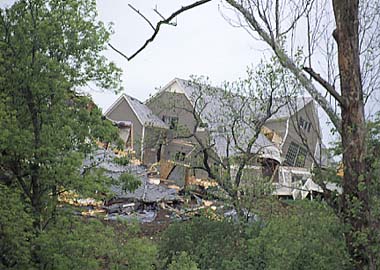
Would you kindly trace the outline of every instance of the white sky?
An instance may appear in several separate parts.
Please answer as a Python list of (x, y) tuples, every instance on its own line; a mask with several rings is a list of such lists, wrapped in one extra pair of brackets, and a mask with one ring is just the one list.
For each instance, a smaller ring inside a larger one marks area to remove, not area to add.
[[(244, 77), (248, 66), (254, 66), (265, 56), (271, 55), (265, 43), (254, 39), (242, 28), (238, 28), (233, 26), (223, 18), (223, 14), (230, 18), (234, 18), (232, 11), (227, 9), (220, 0), (215, 0), (182, 14), (177, 19), (177, 26), (164, 25), (155, 40), (140, 54), (130, 62), (110, 49), (105, 52), (105, 56), (116, 63), (123, 71), (123, 82), (124, 92), (143, 101), (156, 92), (157, 88), (165, 85), (176, 77), (188, 79), (190, 75), (200, 75), (207, 76), (216, 87), (225, 81), (234, 81), (240, 77)], [(114, 33), (111, 38), (111, 44), (127, 55), (131, 55), (136, 50), (152, 35), (153, 31), (147, 23), (135, 12), (128, 5), (129, 3), (139, 10), (155, 25), (161, 18), (152, 10), (156, 7), (163, 16), (168, 16), (182, 6), (195, 2), (195, 0), (97, 0), (99, 19), (106, 23), (113, 23)], [(104, 90), (91, 88), (89, 92), (97, 105), (105, 111), (118, 97), (112, 90)], [(327, 119), (320, 109), (322, 130), (325, 143), (333, 140), (326, 124)], [(8, 6), (15, 0), (0, 0), (0, 7)]]
[[(109, 48), (105, 55), (123, 69), (123, 82), (124, 92), (143, 101), (156, 92), (157, 87), (163, 87), (175, 77), (186, 79), (191, 75), (206, 75), (216, 87), (224, 81), (234, 81), (240, 77), (244, 77), (248, 66), (256, 65), (264, 57), (270, 55), (267, 45), (253, 38), (242, 28), (232, 26), (224, 17), (235, 18), (234, 14), (220, 2), (216, 0), (181, 14), (177, 19), (177, 26), (163, 26), (155, 40), (140, 54), (130, 62)], [(152, 35), (153, 31), (143, 19), (127, 5), (132, 5), (147, 17), (154, 25), (161, 18), (152, 10), (156, 7), (163, 16), (168, 16), (174, 11), (184, 5), (195, 2), (195, 0), (178, 1), (162, 0), (97, 0), (99, 19), (106, 23), (112, 22), (115, 33), (111, 38), (111, 44), (125, 54), (130, 55), (138, 48)], [(118, 97), (110, 91), (91, 90), (90, 92), (96, 104), (105, 111)], [(333, 140), (326, 123), (328, 117), (319, 109), (325, 144)]]
[[(164, 25), (155, 40), (139, 55), (130, 62), (110, 49), (104, 54), (124, 70), (123, 79), (124, 92), (143, 101), (155, 92), (155, 88), (164, 86), (175, 77), (188, 79), (190, 75), (201, 75), (208, 76), (212, 82), (217, 85), (226, 80), (231, 81), (245, 76), (247, 66), (258, 64), (264, 53), (265, 45), (253, 39), (244, 29), (231, 26), (223, 17), (221, 12), (226, 13), (227, 9), (221, 5), (220, 1), (213, 1), (202, 6), (184, 13), (178, 17), (176, 27)], [(149, 38), (153, 32), (149, 25), (136, 13), (128, 6), (128, 2), (149, 18), (155, 24), (160, 18), (153, 10), (156, 6), (161, 14), (167, 16), (182, 5), (186, 5), (194, 1), (146, 0), (142, 1), (112, 0), (97, 0), (99, 14), (99, 18), (106, 23), (113, 22), (115, 32), (111, 39), (111, 44), (127, 55), (131, 54)], [(110, 91), (102, 92), (92, 90), (91, 94), (98, 105), (105, 111), (116, 98)]]

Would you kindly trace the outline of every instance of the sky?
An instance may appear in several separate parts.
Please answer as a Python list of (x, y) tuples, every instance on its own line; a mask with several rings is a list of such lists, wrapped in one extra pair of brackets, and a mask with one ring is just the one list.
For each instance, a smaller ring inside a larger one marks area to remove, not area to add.
[[(221, 0), (215, 0), (179, 15), (175, 21), (177, 26), (163, 25), (155, 40), (143, 51), (129, 62), (110, 48), (104, 52), (105, 56), (123, 70), (122, 83), (124, 89), (123, 92), (140, 100), (144, 101), (156, 92), (158, 88), (164, 86), (176, 77), (187, 79), (192, 75), (207, 76), (214, 86), (219, 86), (226, 81), (233, 81), (244, 77), (248, 67), (256, 66), (261, 59), (270, 57), (271, 53), (266, 44), (254, 38), (242, 27), (238, 27), (230, 20), (237, 17), (234, 12), (223, 4)], [(139, 11), (155, 25), (160, 19), (159, 15), (152, 9), (157, 9), (165, 18), (181, 7), (194, 2), (194, 0), (97, 0), (98, 19), (108, 24), (112, 24), (114, 33), (111, 37), (111, 44), (126, 55), (132, 55), (152, 35), (153, 31), (145, 20), (128, 6), (129, 4)], [(113, 89), (104, 90), (92, 85), (85, 90), (92, 96), (94, 101), (104, 112), (108, 109), (121, 93), (115, 95)], [(329, 131), (328, 121), (325, 114), (319, 109), (323, 131), (323, 138), (326, 143), (334, 140)], [(15, 0), (0, 0), (0, 7), (9, 6)]]
[[(158, 88), (164, 86), (176, 77), (187, 79), (192, 75), (207, 76), (215, 86), (219, 86), (225, 81), (233, 81), (245, 76), (248, 67), (256, 66), (262, 58), (267, 58), (272, 54), (265, 43), (254, 38), (241, 27), (236, 27), (237, 23), (232, 20), (237, 16), (220, 1), (216, 0), (181, 14), (177, 17), (176, 26), (164, 25), (161, 29), (157, 37), (144, 51), (129, 62), (117, 53), (110, 49), (106, 51), (105, 55), (123, 69), (123, 92), (140, 100), (144, 101), (156, 92)], [(126, 55), (130, 55), (134, 52), (152, 35), (153, 31), (145, 20), (127, 5), (130, 4), (139, 11), (155, 25), (161, 18), (152, 10), (156, 8), (165, 18), (179, 8), (194, 2), (194, 0), (181, 1), (159, 0), (97, 0), (99, 19), (106, 23), (113, 23), (114, 33), (111, 38), (111, 44)], [(89, 92), (98, 106), (106, 111), (119, 96), (110, 91), (105, 91), (98, 89), (93, 89)], [(326, 144), (336, 139), (331, 135), (327, 117), (320, 108), (319, 111), (323, 133), (323, 139)]]
[[(232, 81), (244, 76), (248, 66), (256, 65), (266, 52), (264, 43), (256, 41), (242, 28), (233, 27), (223, 16), (231, 15), (229, 10), (218, 1), (211, 2), (182, 14), (177, 18), (177, 26), (164, 25), (156, 39), (140, 54), (129, 62), (111, 49), (104, 54), (123, 69), (123, 82), (124, 92), (143, 101), (156, 92), (157, 87), (163, 87), (175, 77), (186, 79), (191, 75), (200, 75), (207, 76), (216, 86), (225, 81)], [(142, 1), (112, 0), (97, 0), (99, 18), (106, 23), (113, 23), (114, 34), (111, 38), (111, 44), (124, 53), (130, 55), (146, 41), (151, 36), (153, 32), (148, 23), (127, 5), (131, 4), (155, 24), (161, 18), (152, 10), (156, 7), (163, 16), (168, 16), (182, 5), (187, 5), (193, 1), (146, 0)], [(110, 91), (103, 91), (93, 88), (90, 92), (95, 102), (105, 111), (117, 97)]]

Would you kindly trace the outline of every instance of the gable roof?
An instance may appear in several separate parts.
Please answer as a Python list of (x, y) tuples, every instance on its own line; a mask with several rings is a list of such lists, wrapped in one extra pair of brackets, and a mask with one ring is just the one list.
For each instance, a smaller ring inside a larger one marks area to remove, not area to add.
[[(226, 157), (227, 151), (227, 133), (218, 131), (219, 128), (231, 123), (230, 118), (231, 112), (229, 108), (223, 105), (223, 99), (225, 91), (219, 88), (212, 87), (211, 89), (217, 93), (221, 92), (218, 99), (210, 95), (202, 95), (203, 103), (207, 104), (203, 109), (201, 117), (202, 121), (208, 124), (209, 130), (213, 132), (211, 134), (215, 149), (215, 150), (219, 157)], [(198, 93), (197, 85), (190, 81), (177, 78), (175, 78), (165, 86), (155, 95), (146, 101), (146, 103), (157, 97), (164, 92), (172, 92), (182, 94), (184, 94), (192, 105), (194, 107), (197, 103)], [(250, 152), (257, 153), (262, 157), (274, 159), (281, 163), (281, 151), (278, 146), (267, 138), (260, 132)], [(242, 129), (245, 131), (238, 135), (237, 136), (241, 146), (248, 145), (249, 140), (254, 136), (254, 131), (249, 126), (245, 125)], [(230, 147), (228, 151), (230, 155), (238, 155), (239, 153), (233, 141), (229, 143)], [(236, 97), (236, 104), (239, 104), (240, 99)], [(176, 84), (180, 87), (177, 87), (173, 84)]]
[(288, 104), (284, 106), (281, 107), (268, 121), (275, 120), (286, 119), (290, 117), (295, 114), (306, 106), (314, 100), (310, 97), (298, 97), (296, 98), (291, 100), (290, 99)]
[(120, 105), (122, 100), (125, 100), (132, 110), (141, 124), (144, 126), (149, 127), (154, 127), (166, 129), (169, 129), (168, 125), (165, 123), (152, 112), (147, 106), (137, 99), (125, 94), (123, 94), (115, 101), (105, 113), (105, 116), (108, 116), (116, 107)]
[[(189, 101), (194, 107), (197, 97), (197, 89), (198, 85), (191, 81), (179, 78), (175, 78), (162, 88), (153, 96), (144, 103), (150, 102), (148, 101), (154, 98), (164, 92), (168, 91), (172, 92), (181, 93), (185, 95)], [(282, 106), (269, 120), (273, 120), (286, 119), (290, 117), (303, 108), (314, 100), (310, 97), (298, 97), (289, 101), (289, 102), (286, 106)], [(213, 99), (208, 96), (203, 96), (204, 99), (212, 99), (212, 102), (210, 102), (206, 109), (206, 110), (214, 113), (219, 111), (218, 108), (222, 104), (218, 104), (217, 100)], [(226, 91), (220, 88), (212, 87), (213, 91), (221, 92), (221, 96)], [(180, 88), (179, 89), (171, 90), (174, 83), (178, 84)]]
[[(172, 80), (163, 87), (156, 93), (145, 101), (144, 104), (146, 104), (160, 95), (165, 92), (171, 92), (175, 93), (184, 94), (193, 106), (195, 102), (195, 94), (194, 96), (195, 91), (194, 84), (190, 81), (178, 78), (175, 78)], [(181, 87), (177, 88), (175, 88), (171, 87), (175, 84), (176, 84)]]
[[(221, 157), (226, 156), (226, 147), (227, 143), (225, 134), (221, 133), (215, 132), (220, 126), (226, 125), (229, 120), (229, 116), (231, 113), (228, 108), (225, 108), (223, 98), (227, 92), (221, 88), (211, 87), (212, 91), (220, 94), (216, 94), (221, 98), (216, 98), (210, 95), (202, 95), (203, 101), (208, 104), (203, 109), (201, 117), (202, 121), (207, 122), (209, 129), (214, 131), (212, 136), (214, 141), (217, 154)], [(156, 98), (165, 92), (170, 92), (184, 94), (190, 103), (194, 106), (196, 105), (199, 91), (199, 85), (191, 81), (178, 78), (175, 78), (167, 84), (145, 102), (147, 105), (151, 100)], [(268, 121), (288, 120), (288, 119), (314, 100), (310, 97), (299, 97), (292, 100), (285, 106), (281, 106), (278, 110)], [(281, 151), (278, 145), (269, 140), (266, 136), (260, 133), (252, 148), (252, 152), (260, 152), (262, 157), (271, 158), (281, 162)], [(252, 138), (254, 132), (249, 125), (244, 125), (242, 134), (239, 134), (239, 141), (245, 141), (248, 143), (249, 139)], [(247, 114), (253, 112), (260, 113), (260, 109), (257, 104), (249, 104), (245, 110)], [(234, 96), (232, 93), (233, 102), (240, 106), (241, 100), (238, 95)], [(238, 154), (237, 150), (230, 149), (230, 155)], [(275, 105), (284, 101), (279, 99), (274, 101)], [(230, 142), (230, 146), (234, 147), (233, 143)]]
[[(253, 146), (252, 145), (251, 153), (258, 153), (259, 156), (263, 158), (267, 158), (275, 160), (282, 164), (281, 152), (280, 148), (272, 142), (261, 133), (259, 134)], [(227, 137), (222, 134), (215, 134), (213, 137), (213, 144), (214, 142), (216, 152), (219, 157), (223, 158), (227, 156)], [(229, 155), (231, 156), (238, 155), (239, 153), (234, 144), (233, 140), (230, 141)]]

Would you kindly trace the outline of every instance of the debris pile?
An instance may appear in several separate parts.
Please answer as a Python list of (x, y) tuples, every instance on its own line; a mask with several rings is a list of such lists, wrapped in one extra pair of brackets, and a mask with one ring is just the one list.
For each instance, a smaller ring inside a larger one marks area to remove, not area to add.
[(61, 203), (69, 204), (80, 208), (79, 215), (92, 217), (95, 216), (111, 221), (120, 220), (137, 220), (141, 223), (166, 223), (172, 220), (185, 220), (195, 215), (199, 215), (203, 211), (207, 212), (211, 218), (218, 218), (217, 210), (225, 207), (216, 200), (203, 199), (207, 189), (218, 187), (217, 182), (204, 179), (199, 179), (189, 176), (185, 184), (194, 190), (188, 189), (185, 194), (185, 188), (175, 185), (176, 181), (160, 178), (159, 174), (155, 173), (136, 163), (123, 165), (115, 162), (115, 158), (119, 157), (115, 152), (109, 149), (98, 149), (83, 162), (82, 172), (95, 168), (102, 168), (106, 176), (116, 180), (124, 173), (128, 173), (133, 175), (141, 181), (141, 185), (133, 192), (124, 190), (121, 185), (112, 185), (110, 188), (113, 194), (112, 198), (104, 201), (100, 201), (90, 198), (81, 199), (75, 192), (70, 191), (62, 192), (59, 198)]
[(210, 180), (206, 179), (198, 179), (192, 176), (188, 178), (187, 185), (193, 185), (201, 187), (205, 189), (208, 189), (210, 187), (214, 187), (218, 186), (218, 183), (215, 181)]

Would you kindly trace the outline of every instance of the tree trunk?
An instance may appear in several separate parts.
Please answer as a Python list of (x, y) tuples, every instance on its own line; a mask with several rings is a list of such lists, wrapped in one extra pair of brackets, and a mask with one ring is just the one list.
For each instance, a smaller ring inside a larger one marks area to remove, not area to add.
[(343, 182), (342, 207), (342, 216), (344, 223), (348, 224), (350, 227), (345, 236), (349, 252), (354, 263), (355, 269), (366, 269), (369, 264), (369, 249), (367, 241), (369, 238), (369, 198), (367, 190), (368, 184), (368, 180), (366, 176), (366, 168), (365, 159), (366, 153), (365, 130), (365, 122), (363, 96), (359, 54), (359, 40), (358, 29), (359, 23), (358, 16), (359, 0), (333, 0), (333, 5), (337, 29), (334, 32), (334, 37), (338, 45), (338, 59), (340, 76), (341, 94), (343, 99), (342, 110), (342, 141), (344, 172)]

